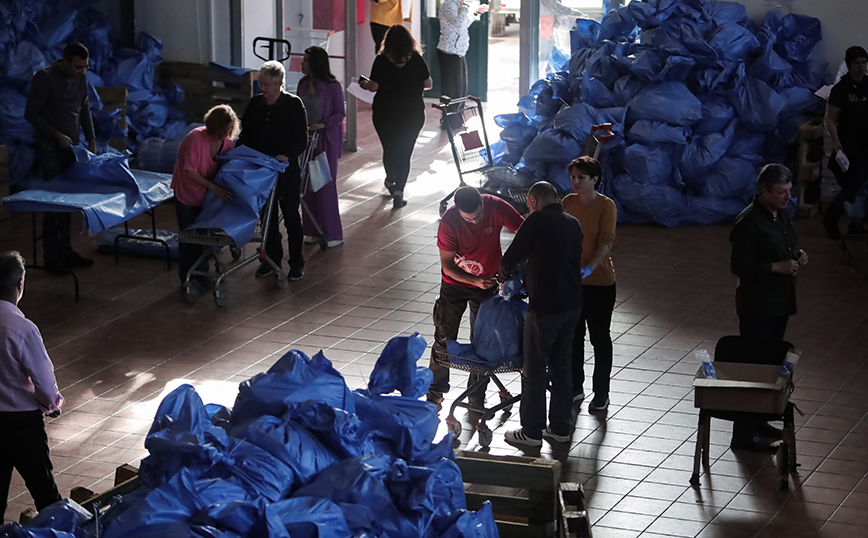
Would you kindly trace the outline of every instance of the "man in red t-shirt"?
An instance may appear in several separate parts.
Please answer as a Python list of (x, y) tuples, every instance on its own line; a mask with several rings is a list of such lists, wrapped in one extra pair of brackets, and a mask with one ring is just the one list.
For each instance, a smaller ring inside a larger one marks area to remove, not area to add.
[[(469, 302), (470, 308), (471, 341), (477, 312), (481, 303), (496, 293), (498, 284), (496, 276), (502, 252), (500, 240), (501, 229), (505, 226), (513, 232), (517, 231), (523, 220), (519, 213), (505, 201), (490, 195), (481, 195), (474, 187), (463, 187), (456, 190), (455, 205), (444, 214), (439, 225), (437, 246), (440, 250), (442, 277), (440, 293), (435, 302), (433, 317), (435, 331), (430, 364), (434, 377), (426, 398), (439, 406), (443, 399), (443, 394), (449, 390), (449, 369), (438, 364), (435, 358), (446, 352), (446, 340), (456, 340), (463, 315)], [(470, 403), (480, 405), (484, 403), (485, 385), (470, 395)], [(471, 375), (469, 385), (476, 380), (478, 376)]]

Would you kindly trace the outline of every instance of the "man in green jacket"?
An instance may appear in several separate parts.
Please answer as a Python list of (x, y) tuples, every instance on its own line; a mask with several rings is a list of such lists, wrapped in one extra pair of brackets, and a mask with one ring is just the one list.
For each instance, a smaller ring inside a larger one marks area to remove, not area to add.
[[(737, 216), (730, 235), (731, 248), (730, 271), (738, 277), (736, 292), (736, 310), (739, 317), (739, 335), (759, 340), (778, 342), (783, 341), (789, 316), (796, 313), (795, 279), (800, 267), (808, 262), (808, 255), (797, 247), (798, 237), (786, 209), (791, 198), (792, 172), (781, 164), (768, 164), (761, 170), (757, 180), (759, 191), (750, 205)], [(731, 448), (755, 451), (769, 451), (774, 448), (762, 441), (762, 437), (776, 438), (780, 436), (780, 431), (763, 422), (734, 421)]]

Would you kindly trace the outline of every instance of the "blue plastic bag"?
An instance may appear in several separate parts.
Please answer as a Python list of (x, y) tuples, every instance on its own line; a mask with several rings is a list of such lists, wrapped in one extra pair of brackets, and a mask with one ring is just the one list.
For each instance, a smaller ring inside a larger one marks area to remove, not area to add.
[(666, 123), (642, 120), (635, 122), (626, 134), (627, 141), (630, 143), (637, 143), (645, 145), (653, 145), (663, 143), (686, 144), (692, 130), (688, 127), (673, 126)]
[[(473, 344), (476, 355), (489, 363), (507, 363), (518, 366), (523, 362), (523, 328), (528, 306), (518, 293), (510, 293), (505, 294), (499, 294), (486, 300), (481, 304), (477, 313)], [(521, 287), (521, 277), (518, 273), (510, 276), (510, 282), (515, 278), (518, 282), (512, 282), (511, 287)]]
[(349, 412), (353, 412), (353, 400), (343, 378), (320, 351), (312, 359), (299, 350), (291, 350), (277, 361), (266, 373), (261, 373), (240, 384), (232, 414), (232, 424), (236, 425), (264, 415), (279, 417), (286, 412), (289, 404), (311, 400), (324, 402), (332, 406)]
[(749, 161), (728, 157), (724, 157), (706, 174), (695, 185), (695, 189), (698, 194), (720, 199), (732, 198), (743, 195), (747, 191), (755, 188), (755, 182), (758, 170), (754, 164)]
[(706, 94), (698, 97), (702, 105), (702, 113), (703, 119), (692, 127), (693, 135), (704, 135), (722, 132), (735, 116), (735, 109), (730, 105), (728, 101), (719, 96), (711, 94)]
[(672, 158), (669, 150), (663, 146), (646, 146), (639, 144), (633, 144), (626, 147), (623, 151), (621, 163), (628, 174), (640, 182), (655, 184), (665, 183), (669, 178), (672, 172)]
[(625, 173), (614, 178), (612, 185), (614, 192), (625, 211), (625, 218), (637, 222), (649, 222), (667, 226), (677, 226), (681, 221), (682, 215), (686, 208), (687, 201), (683, 194), (669, 185), (661, 184), (642, 184)]
[(245, 245), (252, 237), (262, 209), (276, 181), (277, 174), (284, 171), (288, 165), (243, 145), (218, 157), (217, 161), (223, 164), (213, 182), (235, 193), (233, 199), (226, 203), (210, 190), (206, 195), (202, 212), (188, 229), (220, 229), (229, 234), (238, 245)]
[(748, 130), (760, 132), (774, 130), (779, 120), (779, 116), (787, 102), (783, 98), (763, 81), (747, 75), (729, 98), (741, 122), (741, 126)]
[(290, 464), (273, 455), (265, 449), (245, 440), (229, 437), (228, 445), (211, 467), (201, 474), (203, 479), (220, 478), (241, 485), (253, 498), (262, 497), (274, 503), (284, 497), (292, 488), (295, 475)]
[(749, 58), (761, 46), (756, 37), (745, 27), (735, 23), (725, 23), (716, 27), (712, 33), (709, 40), (709, 46), (717, 52), (720, 58), (726, 61), (730, 61)]
[(371, 394), (381, 395), (397, 391), (403, 396), (410, 398), (418, 398), (425, 394), (433, 380), (433, 375), (427, 367), (417, 367), (417, 362), (424, 352), (427, 345), (424, 339), (417, 332), (409, 337), (395, 337), (390, 339), (377, 361), (369, 377), (368, 390)]
[(634, 97), (628, 105), (627, 119), (630, 123), (640, 120), (645, 120), (665, 122), (672, 125), (687, 126), (702, 120), (702, 104), (687, 88), (684, 84), (677, 82), (665, 82), (649, 86)]
[(708, 196), (689, 196), (687, 199), (687, 205), (682, 217), (682, 223), (687, 224), (708, 225), (729, 222), (745, 208), (745, 204), (743, 200), (739, 198), (728, 198), (724, 199)]
[(724, 131), (696, 137), (686, 146), (680, 160), (679, 167), (683, 180), (690, 186), (701, 179), (726, 153), (729, 149), (739, 121), (733, 119)]

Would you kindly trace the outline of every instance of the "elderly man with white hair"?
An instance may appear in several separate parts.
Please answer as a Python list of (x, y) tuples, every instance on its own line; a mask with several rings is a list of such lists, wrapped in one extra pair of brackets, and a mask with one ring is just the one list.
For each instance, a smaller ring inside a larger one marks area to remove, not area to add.
[[(300, 98), (283, 90), (286, 69), (277, 61), (267, 61), (260, 68), (260, 85), (262, 93), (252, 97), (241, 119), (241, 134), (236, 145), (245, 145), (288, 164), (287, 170), (279, 175), (276, 189), (277, 201), (284, 216), (289, 252), (289, 267), (288, 280), (293, 281), (302, 279), (304, 273), (303, 242), (303, 229), (299, 211), (301, 178), (299, 160), (307, 145), (307, 122), (305, 108)], [(269, 228), (265, 247), (268, 256), (280, 268), (283, 256), (282, 238), (278, 229), (277, 209), (275, 205)], [(262, 263), (256, 272), (256, 276), (263, 277), (272, 275), (275, 271), (268, 263)]]

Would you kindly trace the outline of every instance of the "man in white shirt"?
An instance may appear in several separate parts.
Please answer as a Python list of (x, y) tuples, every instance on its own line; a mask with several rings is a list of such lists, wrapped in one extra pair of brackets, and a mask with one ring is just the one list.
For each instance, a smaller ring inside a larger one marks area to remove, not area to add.
[(0, 252), (0, 429), (3, 433), (4, 441), (0, 443), (0, 505), (5, 513), (13, 468), (17, 470), (25, 482), (38, 511), (61, 499), (53, 476), (43, 415), (58, 416), (64, 401), (58, 389), (54, 372), (40, 333), (35, 324), (24, 316), (17, 306), (23, 294), (25, 276), (24, 259), (17, 251)]

